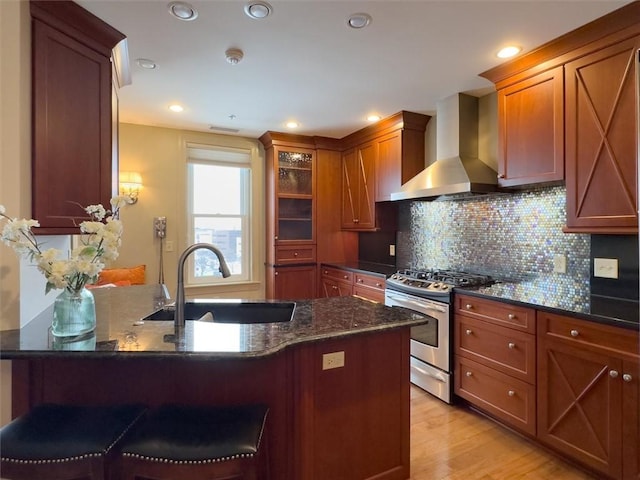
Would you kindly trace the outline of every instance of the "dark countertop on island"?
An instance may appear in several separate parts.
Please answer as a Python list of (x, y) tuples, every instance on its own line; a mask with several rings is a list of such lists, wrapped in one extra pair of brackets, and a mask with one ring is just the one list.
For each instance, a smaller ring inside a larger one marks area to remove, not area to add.
[(230, 324), (188, 321), (179, 342), (171, 341), (174, 330), (173, 321), (149, 321), (139, 324), (141, 318), (158, 309), (166, 302), (165, 290), (159, 285), (93, 289), (96, 302), (97, 326), (94, 333), (82, 338), (64, 342), (53, 338), (51, 334), (52, 306), (47, 309), (20, 329), (0, 331), (0, 359), (30, 358), (67, 355), (97, 357), (125, 356), (168, 357), (173, 355), (218, 358), (258, 357), (273, 354), (291, 345), (421, 324), (429, 318), (406, 309), (390, 307), (353, 297), (339, 297), (297, 301), (293, 321), (284, 323)]

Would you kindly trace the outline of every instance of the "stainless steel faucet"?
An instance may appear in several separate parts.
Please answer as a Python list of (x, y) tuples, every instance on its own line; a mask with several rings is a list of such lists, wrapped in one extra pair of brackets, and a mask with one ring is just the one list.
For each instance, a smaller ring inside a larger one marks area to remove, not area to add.
[(220, 265), (219, 270), (224, 278), (230, 277), (231, 273), (227, 265), (222, 253), (218, 248), (211, 244), (205, 243), (198, 243), (187, 247), (181, 255), (178, 261), (177, 284), (174, 319), (176, 330), (185, 326), (185, 321), (184, 312), (185, 306), (184, 283), (184, 265), (188, 256), (193, 252), (200, 249), (207, 249), (214, 253), (218, 258)]

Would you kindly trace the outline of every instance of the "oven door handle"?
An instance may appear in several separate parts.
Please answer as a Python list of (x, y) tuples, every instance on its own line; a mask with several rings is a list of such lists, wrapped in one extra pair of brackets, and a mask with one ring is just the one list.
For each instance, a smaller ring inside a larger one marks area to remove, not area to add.
[(387, 293), (387, 297), (392, 300), (399, 302), (400, 304), (399, 306), (403, 306), (402, 304), (410, 304), (415, 305), (418, 309), (423, 310), (431, 310), (436, 311), (442, 313), (447, 313), (447, 307), (441, 307), (412, 300), (404, 298), (397, 297)]
[(444, 374), (439, 372), (437, 373), (433, 373), (425, 370), (415, 365), (411, 365), (411, 368), (414, 369), (420, 373), (443, 383), (446, 383), (447, 380), (445, 375)]

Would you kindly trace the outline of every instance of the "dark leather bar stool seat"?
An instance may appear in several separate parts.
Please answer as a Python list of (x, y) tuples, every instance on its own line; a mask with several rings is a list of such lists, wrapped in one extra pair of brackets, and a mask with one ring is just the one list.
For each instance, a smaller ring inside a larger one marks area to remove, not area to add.
[(110, 464), (117, 459), (116, 446), (147, 408), (137, 405), (107, 406), (103, 407), (44, 404), (35, 407), (28, 413), (15, 419), (0, 430), (0, 478), (12, 480), (54, 480), (78, 479), (105, 480), (110, 478)]
[(132, 480), (140, 478), (158, 480), (214, 480), (218, 479), (233, 480), (267, 480), (269, 476), (268, 457), (266, 439), (264, 434), (268, 408), (261, 405), (219, 407), (197, 406), (165, 405), (150, 411), (145, 421), (141, 422), (122, 445), (121, 479)]

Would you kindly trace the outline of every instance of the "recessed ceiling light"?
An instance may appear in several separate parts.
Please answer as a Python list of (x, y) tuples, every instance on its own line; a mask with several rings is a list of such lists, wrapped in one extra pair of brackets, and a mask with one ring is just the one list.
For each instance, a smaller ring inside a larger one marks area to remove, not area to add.
[(142, 68), (147, 69), (155, 69), (158, 67), (156, 63), (152, 60), (143, 58), (140, 58), (136, 60), (137, 65)]
[(294, 129), (298, 127), (299, 125), (299, 123), (294, 121), (290, 121), (286, 123), (286, 127), (292, 129)]
[(175, 1), (168, 4), (169, 13), (173, 16), (181, 20), (186, 21), (190, 21), (195, 20), (198, 16), (198, 12), (193, 6), (188, 3), (179, 1)]
[(367, 118), (368, 121), (371, 122), (376, 122), (380, 120), (381, 118), (381, 116), (377, 115), (373, 114), (375, 115), (369, 115)]
[(244, 10), (246, 15), (253, 19), (261, 19), (265, 18), (270, 15), (273, 9), (269, 3), (262, 1), (254, 1), (245, 5)]
[(518, 54), (522, 49), (521, 47), (510, 45), (512, 46), (507, 46), (499, 50), (496, 55), (500, 58), (509, 58), (514, 56)]
[(355, 13), (350, 16), (347, 21), (348, 26), (352, 28), (357, 29), (363, 28), (367, 26), (372, 22), (372, 18), (369, 14), (363, 13)]
[(168, 107), (172, 112), (174, 112), (178, 113), (183, 111), (184, 109), (181, 105), (177, 104), (173, 104)]

